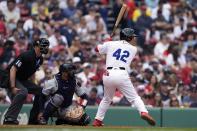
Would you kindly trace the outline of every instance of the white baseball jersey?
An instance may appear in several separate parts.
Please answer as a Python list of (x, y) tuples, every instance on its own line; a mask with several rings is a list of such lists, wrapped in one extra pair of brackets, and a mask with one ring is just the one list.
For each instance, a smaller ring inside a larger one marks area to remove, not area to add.
[[(119, 41), (113, 41), (105, 42), (104, 44), (100, 45), (97, 46), (97, 51), (101, 54), (106, 54), (106, 67), (112, 67), (111, 69), (107, 69), (107, 73), (103, 75), (104, 92), (104, 96), (100, 104), (95, 118), (98, 120), (102, 121), (104, 118), (105, 114), (111, 103), (113, 98), (113, 96), (116, 90), (117, 89), (123, 93), (123, 94), (131, 104), (132, 104), (137, 108), (139, 112), (148, 112), (143, 102), (140, 97), (137, 93), (130, 79), (128, 71), (129, 71), (130, 66), (131, 62), (136, 54), (138, 48), (130, 44), (126, 41), (125, 40), (121, 40)], [(122, 70), (120, 67), (123, 67), (127, 70)]]
[(122, 40), (118, 41), (112, 41), (106, 42), (103, 44), (98, 45), (97, 48), (100, 54), (106, 54), (106, 67), (126, 67), (124, 68), (128, 71), (130, 67), (131, 62), (136, 54), (137, 50), (137, 47), (130, 44), (126, 41), (125, 40)]

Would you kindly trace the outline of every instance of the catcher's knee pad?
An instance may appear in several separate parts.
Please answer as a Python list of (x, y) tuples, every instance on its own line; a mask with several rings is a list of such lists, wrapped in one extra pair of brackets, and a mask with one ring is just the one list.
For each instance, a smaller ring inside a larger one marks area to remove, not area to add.
[(82, 118), (81, 116), (80, 124), (84, 126), (88, 125), (91, 121), (91, 120), (90, 116), (85, 113), (86, 114), (83, 114)]
[(50, 101), (55, 107), (59, 107), (63, 102), (64, 101), (64, 97), (63, 96), (59, 94), (55, 94), (51, 99)]

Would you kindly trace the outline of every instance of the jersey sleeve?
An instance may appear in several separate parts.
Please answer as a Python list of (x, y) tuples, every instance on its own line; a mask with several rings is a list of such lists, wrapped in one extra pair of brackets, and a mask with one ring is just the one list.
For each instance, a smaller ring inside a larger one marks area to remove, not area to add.
[(137, 53), (137, 47), (134, 47), (131, 54), (131, 60), (133, 60)]
[(44, 83), (44, 87), (43, 88), (42, 93), (47, 96), (54, 93), (58, 90), (58, 85), (56, 80), (55, 77), (53, 79), (45, 81)]
[(109, 43), (110, 42), (105, 42), (105, 43), (97, 45), (97, 49), (100, 55), (101, 54), (106, 54), (107, 52), (108, 47)]
[(25, 56), (22, 54), (15, 60), (13, 65), (18, 69), (20, 69), (23, 64), (25, 61)]

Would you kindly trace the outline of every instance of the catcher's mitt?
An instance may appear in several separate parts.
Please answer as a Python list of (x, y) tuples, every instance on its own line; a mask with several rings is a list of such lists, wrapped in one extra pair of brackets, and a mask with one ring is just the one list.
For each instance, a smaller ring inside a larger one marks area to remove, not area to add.
[(84, 110), (82, 106), (78, 105), (72, 105), (67, 108), (62, 112), (60, 113), (63, 115), (61, 115), (64, 119), (74, 122), (78, 122), (80, 120), (84, 113)]

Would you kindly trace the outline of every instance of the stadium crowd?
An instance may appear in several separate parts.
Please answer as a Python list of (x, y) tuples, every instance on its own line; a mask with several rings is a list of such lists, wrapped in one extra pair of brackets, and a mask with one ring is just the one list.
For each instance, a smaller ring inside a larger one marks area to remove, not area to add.
[[(66, 62), (73, 62), (77, 67), (77, 77), (81, 80), (82, 86), (89, 95), (88, 105), (98, 105), (103, 95), (102, 75), (105, 69), (104, 60), (104, 56), (98, 56), (94, 50), (95, 47), (98, 43), (103, 42), (109, 37), (110, 31), (108, 18), (116, 18), (121, 7), (121, 0), (6, 0), (0, 0), (0, 69), (6, 69), (16, 56), (32, 47), (32, 42), (41, 37), (49, 38), (50, 44), (50, 52), (46, 56), (42, 66), (31, 79), (41, 86), (45, 80), (52, 78), (53, 74), (57, 73), (59, 65)], [(130, 72), (131, 80), (145, 103), (148, 107), (197, 107), (197, 21), (197, 5), (195, 0), (125, 0), (128, 7), (126, 14), (123, 19), (120, 28), (129, 27), (134, 28), (139, 36), (138, 41), (138, 53), (132, 63)], [(117, 90), (113, 99), (112, 105), (126, 106), (130, 104), (121, 93)], [(9, 91), (0, 87), (0, 104), (8, 104), (12, 101), (9, 98)], [(32, 103), (34, 96), (29, 94), (25, 103)], [(118, 29), (112, 39), (117, 40), (120, 33)], [(78, 101), (78, 98), (73, 99)]]

